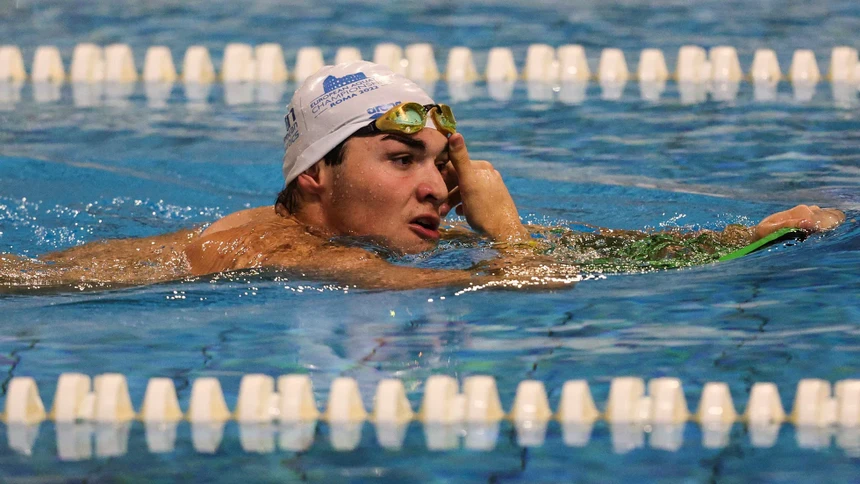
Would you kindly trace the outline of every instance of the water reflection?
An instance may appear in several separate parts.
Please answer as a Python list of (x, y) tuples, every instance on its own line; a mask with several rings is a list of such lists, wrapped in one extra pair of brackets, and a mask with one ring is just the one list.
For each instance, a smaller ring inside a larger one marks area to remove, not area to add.
[(499, 81), (497, 82), (488, 82), (487, 85), (488, 93), (491, 98), (497, 101), (505, 102), (510, 100), (513, 94), (515, 83), (514, 81)]
[(250, 453), (272, 453), (275, 449), (275, 437), (276, 427), (273, 423), (267, 422), (265, 423), (239, 423), (239, 430), (240, 440), (243, 451)]
[(554, 97), (554, 84), (548, 82), (532, 81), (526, 82), (528, 100), (534, 102), (552, 102)]
[(566, 82), (562, 82), (559, 89), (558, 97), (561, 102), (570, 105), (575, 105), (580, 104), (586, 100), (586, 93), (588, 82), (586, 81), (570, 81)]
[(72, 94), (74, 105), (79, 108), (88, 107), (96, 107), (101, 105), (104, 91), (104, 84), (100, 82), (74, 82), (72, 85)]
[(797, 80), (792, 82), (793, 96), (796, 101), (802, 103), (810, 102), (813, 98), (816, 92), (817, 82)]
[(652, 82), (640, 82), (639, 85), (641, 98), (646, 101), (651, 102), (658, 102), (666, 88), (666, 81), (654, 81)]
[(731, 102), (735, 101), (739, 90), (740, 82), (726, 81), (712, 83), (711, 92), (711, 96), (715, 101), (724, 102)]
[(451, 101), (455, 103), (460, 102), (466, 102), (471, 100), (476, 94), (477, 89), (474, 82), (460, 82), (450, 81), (447, 83), (449, 96), (451, 97)]
[(56, 82), (45, 81), (41, 82), (34, 82), (32, 86), (33, 90), (33, 99), (38, 103), (45, 103), (58, 101), (61, 97), (61, 93), (62, 83)]
[(255, 84), (251, 82), (226, 82), (224, 85), (224, 97), (225, 103), (229, 106), (248, 104), (252, 103), (254, 99), (254, 92)]
[(21, 91), (24, 83), (20, 81), (5, 81), (0, 81), (0, 110), (12, 110), (16, 104), (21, 100)]
[(854, 83), (840, 82), (835, 82), (831, 84), (831, 89), (834, 105), (839, 108), (846, 109), (850, 109), (856, 107), (857, 103), (858, 86)]
[(256, 87), (256, 98), (258, 103), (267, 103), (276, 104), (281, 103), (283, 97), (286, 91), (287, 87), (286, 83), (280, 82), (259, 82)]
[(7, 442), (10, 449), (17, 453), (27, 456), (32, 455), (33, 448), (39, 433), (40, 423), (31, 424), (15, 423), (11, 423), (6, 426), (7, 438)]
[(144, 82), (144, 89), (147, 100), (147, 105), (151, 108), (162, 108), (166, 107), (171, 95), (174, 83), (172, 82)]
[(753, 84), (755, 101), (762, 102), (772, 102), (777, 100), (777, 95), (778, 81), (762, 80), (761, 81), (757, 81)]
[(89, 459), (92, 455), (92, 436), (94, 431), (93, 424), (88, 422), (57, 422), (55, 425), (55, 437), (58, 455), (61, 460), (66, 461), (73, 461)]
[(704, 83), (683, 82), (679, 82), (678, 87), (681, 103), (684, 105), (696, 104), (705, 102), (707, 99), (708, 85)]
[(145, 422), (145, 431), (147, 446), (151, 453), (168, 453), (173, 451), (175, 445), (178, 423), (176, 422)]
[(208, 101), (212, 87), (211, 83), (192, 83), (186, 82), (184, 85), (185, 94), (187, 105), (190, 107), (200, 108), (205, 107)]
[(601, 93), (601, 98), (605, 100), (616, 101), (621, 99), (626, 85), (626, 80), (619, 81), (600, 81)]

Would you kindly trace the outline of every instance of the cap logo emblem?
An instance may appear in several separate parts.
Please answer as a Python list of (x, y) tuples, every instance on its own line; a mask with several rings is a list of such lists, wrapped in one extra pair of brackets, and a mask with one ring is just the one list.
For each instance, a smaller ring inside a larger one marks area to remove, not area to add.
[(373, 78), (369, 78), (362, 72), (348, 75), (339, 78), (335, 76), (331, 75), (327, 77), (323, 80), (323, 94), (319, 96), (311, 101), (309, 107), (312, 114), (317, 117), (328, 109), (338, 105), (348, 100), (378, 89), (380, 83)]

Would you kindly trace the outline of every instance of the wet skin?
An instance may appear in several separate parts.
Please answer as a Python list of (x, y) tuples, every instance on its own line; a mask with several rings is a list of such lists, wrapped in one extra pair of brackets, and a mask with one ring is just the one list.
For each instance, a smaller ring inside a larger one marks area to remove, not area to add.
[[(289, 214), (281, 207), (263, 207), (236, 212), (213, 223), (205, 231), (189, 230), (154, 237), (96, 242), (50, 254), (35, 260), (6, 255), (0, 256), (0, 283), (11, 285), (46, 285), (88, 283), (142, 284), (242, 269), (273, 267), (310, 277), (366, 287), (407, 288), (472, 284), (529, 279), (537, 273), (540, 285), (560, 286), (570, 283), (576, 267), (535, 256), (529, 231), (521, 224), (515, 205), (501, 177), (489, 162), (471, 159), (460, 133), (447, 139), (435, 129), (425, 129), (413, 135), (391, 134), (352, 138), (347, 142), (343, 163), (332, 167), (320, 162), (297, 178), (303, 203), (297, 213)], [(393, 265), (373, 252), (332, 242), (332, 237), (370, 237), (378, 244), (400, 253), (415, 253), (433, 249), (446, 234), (438, 226), (453, 206), (465, 217), (472, 231), (499, 244), (499, 259), (476, 270), (432, 270)], [(734, 229), (731, 235), (740, 246), (784, 227), (798, 227), (811, 232), (833, 228), (845, 219), (840, 210), (801, 205), (767, 217), (754, 228)]]
[[(433, 129), (425, 129), (413, 135), (395, 133), (349, 139), (347, 143), (343, 163), (334, 167), (321, 163), (299, 176), (298, 183), (302, 193), (302, 207), (293, 215), (266, 207), (238, 212), (216, 222), (185, 249), (192, 273), (201, 274), (251, 267), (277, 266), (372, 287), (421, 287), (482, 281), (494, 276), (476, 276), (475, 271), (427, 270), (393, 265), (365, 250), (328, 243), (332, 236), (370, 237), (380, 244), (398, 253), (415, 253), (433, 249), (442, 235), (438, 226), (451, 208), (452, 200), (460, 204), (470, 226), (481, 234), (498, 242), (517, 243), (529, 236), (520, 222), (514, 203), (498, 172), (488, 162), (469, 159), (461, 134), (450, 139)], [(506, 250), (510, 258), (519, 257), (519, 250)], [(571, 268), (560, 270), (569, 276)]]

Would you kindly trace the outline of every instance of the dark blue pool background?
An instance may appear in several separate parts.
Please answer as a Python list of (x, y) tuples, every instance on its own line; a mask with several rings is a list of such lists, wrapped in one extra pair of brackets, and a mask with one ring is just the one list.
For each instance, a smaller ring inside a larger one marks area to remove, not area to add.
[[(338, 375), (358, 378), (368, 408), (377, 380), (391, 375), (403, 379), (416, 409), (426, 376), (488, 374), (496, 377), (504, 406), (508, 409), (520, 379), (542, 379), (555, 408), (565, 379), (587, 378), (599, 406), (603, 405), (612, 376), (679, 376), (692, 409), (706, 381), (726, 381), (741, 411), (753, 381), (775, 381), (789, 409), (797, 380), (811, 376), (834, 381), (859, 377), (860, 325), (860, 225), (860, 128), (857, 103), (835, 105), (828, 83), (819, 84), (812, 102), (795, 102), (790, 85), (782, 82), (776, 102), (755, 102), (749, 85), (743, 84), (735, 102), (682, 105), (673, 82), (658, 104), (640, 100), (638, 85), (629, 82), (620, 101), (604, 101), (593, 82), (582, 105), (530, 101), (521, 83), (509, 101), (495, 101), (480, 84), (473, 99), (453, 104), (473, 156), (492, 160), (502, 172), (525, 219), (541, 224), (589, 223), (632, 230), (668, 226), (719, 228), (730, 222), (754, 223), (765, 215), (801, 202), (840, 207), (850, 220), (833, 232), (732, 262), (682, 270), (590, 280), (563, 291), (479, 291), (456, 296), (457, 288), (410, 291), (348, 291), (320, 282), (245, 275), (100, 292), (62, 292), (0, 297), (0, 375), (36, 377), (45, 404), (50, 404), (59, 373), (74, 371), (93, 375), (114, 370), (127, 374), (134, 404), (139, 407), (148, 377), (172, 376), (185, 409), (194, 377), (218, 376), (232, 409), (242, 374), (310, 372), (320, 406), (326, 400), (329, 382)], [(0, 4), (1, 42), (20, 46), (28, 66), (37, 45), (57, 44), (67, 65), (76, 42), (130, 43), (140, 69), (148, 45), (169, 45), (178, 66), (188, 45), (209, 46), (217, 67), (226, 42), (281, 42), (291, 69), (299, 46), (320, 46), (330, 61), (337, 46), (354, 45), (368, 58), (377, 42), (433, 42), (441, 68), (451, 46), (473, 47), (480, 70), (491, 46), (512, 47), (521, 67), (528, 43), (584, 44), (594, 71), (601, 47), (622, 47), (633, 71), (641, 48), (662, 47), (671, 69), (680, 45), (734, 45), (747, 71), (756, 47), (775, 48), (785, 73), (794, 48), (813, 48), (824, 72), (833, 45), (857, 46), (860, 4), (835, 0), (801, 7), (789, 2), (556, 2), (293, 3), (121, 2), (106, 4), (19, 1)], [(127, 103), (76, 108), (67, 84), (58, 103), (35, 103), (30, 85), (25, 85), (19, 102), (0, 111), (0, 251), (32, 256), (102, 238), (152, 235), (206, 222), (241, 208), (271, 203), (279, 189), (283, 107), (295, 86), (289, 84), (281, 103), (226, 105), (222, 86), (214, 85), (207, 105), (188, 104), (179, 84), (164, 108), (149, 107), (141, 84)], [(74, 463), (57, 462), (51, 426), (45, 423), (32, 457), (18, 456), (5, 446), (5, 428), (0, 426), (0, 481), (39, 472), (62, 479), (98, 481), (139, 480), (299, 480), (303, 473), (312, 481), (410, 480), (532, 482), (688, 479), (693, 482), (852, 482), (858, 474), (858, 461), (839, 448), (799, 449), (788, 426), (773, 449), (753, 449), (740, 425), (725, 451), (702, 450), (696, 428), (690, 425), (681, 452), (644, 449), (613, 455), (607, 429), (598, 427), (585, 449), (565, 448), (556, 429), (542, 449), (518, 450), (504, 432), (494, 452), (427, 453), (415, 428), (402, 452), (380, 451), (368, 427), (360, 450), (346, 454), (331, 452), (322, 436), (310, 453), (245, 454), (230, 431), (217, 456), (196, 455), (182, 430), (175, 454), (149, 455), (140, 427), (132, 432), (127, 456)], [(431, 254), (425, 265), (447, 266), (445, 254)], [(436, 84), (436, 99), (450, 100), (445, 83)]]

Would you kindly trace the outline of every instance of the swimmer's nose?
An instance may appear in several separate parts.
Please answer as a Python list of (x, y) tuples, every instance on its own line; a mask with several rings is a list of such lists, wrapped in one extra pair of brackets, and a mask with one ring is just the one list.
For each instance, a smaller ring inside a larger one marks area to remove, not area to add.
[(432, 170), (427, 178), (426, 178), (418, 185), (416, 194), (419, 202), (424, 203), (431, 203), (436, 210), (446, 201), (448, 194), (448, 190), (444, 180), (440, 172), (432, 163), (430, 166)]

